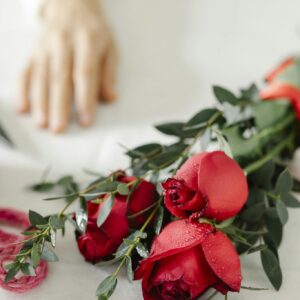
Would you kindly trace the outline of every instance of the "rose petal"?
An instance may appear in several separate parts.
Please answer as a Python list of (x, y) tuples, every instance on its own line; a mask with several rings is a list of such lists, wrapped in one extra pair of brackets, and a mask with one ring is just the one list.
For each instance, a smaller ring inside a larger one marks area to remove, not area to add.
[(175, 178), (179, 179), (183, 179), (186, 185), (187, 186), (192, 189), (196, 191), (198, 190), (198, 174), (202, 160), (209, 154), (208, 152), (205, 152), (195, 155), (186, 161), (177, 172)]
[(157, 266), (154, 270), (151, 277), (151, 284), (158, 285), (162, 282), (175, 281), (179, 279), (186, 283), (189, 288), (190, 294), (192, 298), (196, 297), (205, 291), (209, 287), (216, 283), (218, 279), (208, 264), (202, 250), (201, 246), (197, 246), (180, 253), (166, 257), (159, 261)]
[(147, 267), (148, 264), (168, 256), (178, 253), (182, 252), (195, 246), (202, 243), (202, 241), (206, 238), (208, 234), (214, 230), (212, 226), (208, 224), (193, 223), (187, 220), (178, 220), (170, 223), (163, 229), (159, 236), (157, 236), (152, 245), (150, 256), (141, 262), (140, 266), (136, 274), (136, 279), (141, 278), (143, 273)]
[(230, 158), (222, 151), (216, 151), (207, 154), (202, 160), (200, 165), (198, 181), (198, 185), (203, 197), (207, 199), (207, 207), (203, 215), (207, 217), (214, 218), (220, 221), (231, 217), (237, 214), (244, 205), (248, 196), (248, 187), (246, 178), (242, 170), (236, 162)]
[(240, 260), (238, 255), (232, 243), (226, 235), (221, 232), (217, 232), (209, 235), (202, 243), (202, 248), (206, 259), (211, 268), (218, 277), (233, 291), (239, 291), (240, 289), (242, 279), (240, 265)]
[(293, 63), (294, 63), (295, 58), (291, 57), (285, 60), (276, 68), (269, 73), (266, 77), (266, 81), (270, 82), (272, 81), (289, 66)]

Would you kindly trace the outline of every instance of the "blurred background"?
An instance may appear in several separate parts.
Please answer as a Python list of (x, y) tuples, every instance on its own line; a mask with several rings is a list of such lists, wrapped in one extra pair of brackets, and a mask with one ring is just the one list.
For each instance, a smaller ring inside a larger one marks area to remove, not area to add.
[[(73, 173), (81, 177), (83, 167), (104, 173), (126, 165), (126, 159), (121, 155), (124, 151), (120, 144), (130, 147), (149, 141), (163, 139), (153, 128), (152, 124), (168, 121), (185, 120), (201, 108), (214, 103), (211, 86), (217, 84), (234, 90), (247, 86), (254, 81), (260, 83), (265, 73), (285, 57), (298, 51), (300, 47), (300, 2), (296, 0), (156, 0), (103, 0), (103, 7), (116, 39), (120, 58), (117, 87), (118, 101), (111, 105), (99, 105), (95, 125), (87, 129), (83, 129), (73, 122), (65, 134), (55, 135), (46, 130), (37, 129), (29, 116), (19, 116), (15, 111), (18, 77), (32, 50), (40, 27), (36, 17), (40, 0), (0, 0), (0, 121), (15, 144), (14, 150), (0, 144), (0, 203), (16, 207), (31, 208), (42, 213), (58, 210), (60, 203), (45, 203), (39, 200), (44, 196), (24, 191), (25, 187), (39, 179), (46, 166), (51, 166), (56, 173), (64, 174)], [(98, 270), (85, 263), (76, 251), (70, 253), (75, 239), (71, 233), (65, 243), (59, 243), (57, 251), (62, 263), (51, 265), (48, 281), (27, 295), (17, 296), (0, 290), (0, 299), (49, 299), (53, 300), (70, 299), (83, 299), (83, 286), (87, 292), (85, 299), (93, 299), (94, 288), (107, 272)], [(285, 279), (281, 292), (277, 294), (273, 290), (255, 293), (243, 290), (241, 295), (230, 295), (230, 299), (296, 299), (299, 292), (299, 260), (296, 255), (300, 250), (300, 245), (295, 245), (294, 238), (298, 233), (297, 212), (292, 212), (282, 249), (282, 263)], [(264, 287), (268, 284), (256, 256), (243, 257), (245, 269), (245, 285)], [(125, 289), (120, 288), (113, 299), (141, 299), (136, 289), (128, 289), (128, 283), (122, 281)], [(61, 284), (61, 278), (64, 278), (64, 289), (57, 289)], [(289, 253), (291, 245), (298, 248)], [(76, 282), (74, 286), (74, 277), (77, 273)]]
[(122, 149), (115, 145), (121, 143), (130, 146), (156, 136), (151, 128), (152, 124), (162, 121), (186, 119), (200, 108), (213, 103), (211, 84), (217, 84), (235, 89), (247, 85), (252, 81), (259, 81), (266, 72), (283, 57), (298, 50), (300, 45), (299, 32), (299, 0), (251, 0), (228, 0), (224, 1), (210, 0), (126, 0), (103, 0), (104, 11), (113, 30), (118, 46), (120, 61), (118, 72), (118, 101), (112, 105), (99, 105), (96, 124), (91, 129), (82, 129), (74, 123), (64, 135), (56, 136), (35, 127), (29, 116), (19, 116), (15, 113), (16, 91), (18, 77), (34, 45), (40, 28), (36, 16), (40, 0), (0, 0), (0, 119), (21, 152), (36, 159), (72, 170), (90, 166), (104, 168), (113, 167), (109, 158), (113, 153), (120, 156)]

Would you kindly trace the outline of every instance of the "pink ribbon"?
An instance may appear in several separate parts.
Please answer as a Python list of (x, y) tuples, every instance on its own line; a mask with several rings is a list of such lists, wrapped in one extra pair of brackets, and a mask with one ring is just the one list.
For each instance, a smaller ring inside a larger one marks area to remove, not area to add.
[[(17, 293), (22, 293), (32, 289), (38, 285), (44, 280), (47, 275), (48, 271), (47, 263), (43, 260), (36, 269), (36, 276), (21, 275), (21, 277), (18, 273), (16, 277), (7, 283), (4, 283), (4, 280), (7, 273), (4, 266), (14, 260), (16, 254), (18, 254), (22, 246), (21, 242), (26, 239), (24, 236), (18, 235), (4, 231), (0, 229), (0, 286), (5, 289)], [(0, 223), (25, 230), (30, 224), (26, 213), (16, 210), (8, 208), (0, 208)]]

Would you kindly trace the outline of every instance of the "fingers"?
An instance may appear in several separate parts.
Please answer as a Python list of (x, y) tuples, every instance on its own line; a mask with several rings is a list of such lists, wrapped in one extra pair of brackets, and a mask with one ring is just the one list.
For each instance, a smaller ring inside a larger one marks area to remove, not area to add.
[(100, 82), (100, 94), (101, 100), (102, 100), (106, 102), (110, 102), (116, 99), (117, 95), (114, 88), (116, 78), (116, 74), (117, 56), (115, 45), (116, 44), (112, 43), (111, 44), (106, 53), (102, 62), (102, 76)]
[(82, 126), (88, 126), (93, 123), (96, 107), (98, 95), (98, 84), (100, 75), (99, 64), (102, 50), (99, 39), (91, 33), (81, 31), (77, 36), (75, 49), (76, 49), (75, 55), (74, 68), (75, 98), (77, 111), (79, 122)]
[(64, 131), (67, 126), (69, 121), (72, 98), (72, 55), (71, 46), (67, 34), (61, 33), (55, 34), (51, 43), (50, 52), (51, 61), (50, 66), (50, 72), (51, 76), (50, 83), (50, 110), (49, 115), (50, 129), (56, 133)]
[(20, 113), (24, 113), (29, 112), (30, 108), (30, 86), (32, 71), (32, 62), (30, 62), (23, 71), (20, 77), (20, 85), (19, 89), (20, 89), (18, 98), (17, 109)]
[(48, 58), (45, 53), (38, 55), (35, 61), (33, 76), (33, 83), (32, 90), (33, 88), (32, 97), (32, 114), (34, 121), (38, 127), (44, 128), (48, 126), (48, 93), (49, 89), (48, 85), (49, 77), (48, 79), (49, 71)]

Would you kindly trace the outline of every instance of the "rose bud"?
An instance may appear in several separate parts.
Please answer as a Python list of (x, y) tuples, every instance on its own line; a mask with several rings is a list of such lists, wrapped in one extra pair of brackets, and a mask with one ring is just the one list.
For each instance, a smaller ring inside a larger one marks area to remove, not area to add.
[(206, 217), (215, 219), (221, 221), (236, 215), (244, 205), (247, 199), (248, 193), (247, 181), (243, 171), (236, 162), (221, 151), (216, 151), (212, 152), (206, 152), (193, 156), (187, 160), (177, 172), (174, 178), (168, 179), (163, 185), (165, 192), (165, 204), (169, 211), (174, 215), (181, 218), (191, 217), (193, 218)]
[(266, 76), (267, 86), (261, 90), (260, 95), (262, 99), (269, 100), (281, 100), (284, 98), (290, 101), (293, 106), (298, 119), (300, 119), (300, 83), (298, 79), (300, 76), (300, 62), (299, 58), (289, 58), (279, 65), (276, 69), (272, 71)]
[(242, 278), (241, 274), (239, 257), (233, 245), (226, 235), (221, 232), (215, 231), (214, 227), (208, 224), (195, 223), (185, 219), (172, 222), (168, 224), (154, 241), (151, 249), (150, 256), (142, 261), (135, 273), (135, 279), (142, 279), (142, 283), (143, 295), (145, 300), (162, 300), (175, 299), (179, 300), (190, 299), (196, 299), (209, 288), (212, 287), (225, 295), (228, 291), (239, 292)]
[[(129, 201), (127, 203), (127, 196), (124, 196), (117, 194), (114, 200), (114, 204), (109, 215), (103, 224), (99, 228), (97, 225), (97, 218), (102, 208), (103, 204), (95, 204), (91, 202), (88, 203), (88, 220), (86, 232), (84, 235), (77, 232), (77, 242), (79, 250), (86, 260), (95, 263), (112, 255), (117, 249), (122, 242), (129, 234), (129, 227), (140, 228), (146, 220), (152, 210), (149, 210), (143, 213), (145, 209), (150, 207), (157, 201), (158, 197), (155, 186), (151, 183), (143, 180), (132, 193)], [(124, 183), (129, 183), (138, 180), (134, 177), (124, 176), (119, 176), (117, 180)], [(131, 220), (130, 225), (128, 220)]]

